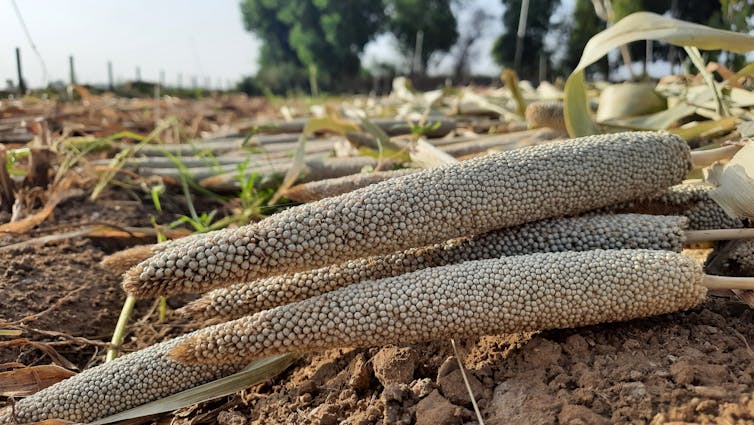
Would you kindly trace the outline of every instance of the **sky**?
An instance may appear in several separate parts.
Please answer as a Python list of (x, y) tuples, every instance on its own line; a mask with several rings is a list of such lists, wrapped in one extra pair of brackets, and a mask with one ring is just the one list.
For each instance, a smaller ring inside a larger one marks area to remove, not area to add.
[[(135, 78), (136, 67), (140, 67), (142, 79), (156, 81), (163, 69), (167, 84), (176, 84), (179, 72), (183, 74), (184, 85), (189, 86), (192, 76), (198, 78), (200, 85), (208, 77), (214, 86), (218, 80), (225, 84), (228, 80), (235, 82), (243, 76), (256, 73), (256, 59), (261, 43), (244, 30), (237, 0), (15, 0), (47, 68), (49, 81), (62, 80), (68, 82), (68, 57), (73, 54), (78, 82), (107, 83), (107, 62), (112, 61), (115, 80), (130, 80)], [(31, 86), (43, 85), (42, 66), (32, 50), (10, 0), (0, 0), (0, 76), (2, 83), (9, 78), (16, 79), (14, 48), (21, 47), (24, 76)]]
[[(201, 84), (208, 80), (212, 87), (227, 87), (247, 75), (253, 75), (257, 69), (257, 59), (262, 42), (244, 30), (238, 0), (16, 0), (16, 4), (47, 69), (47, 82), (68, 81), (68, 56), (73, 55), (77, 82), (104, 85), (107, 81), (107, 62), (111, 61), (116, 82), (135, 79), (138, 66), (143, 80), (158, 81), (161, 70), (167, 85), (176, 85), (181, 73), (184, 86), (189, 87), (193, 77)], [(16, 80), (14, 47), (21, 47), (24, 78), (31, 87), (39, 87), (45, 83), (43, 67), (30, 45), (11, 0), (0, 0), (0, 87), (9, 79)], [(488, 55), (492, 45), (502, 31), (501, 17), (504, 10), (500, 0), (467, 0), (458, 12), (461, 31), (468, 25), (476, 25), (467, 18), (476, 7), (483, 7), (492, 17), (486, 27), (484, 37), (475, 44), (471, 71), (478, 74), (495, 75), (501, 70)], [(393, 37), (382, 35), (367, 45), (363, 57), (364, 66), (380, 61), (396, 62), (400, 60)], [(434, 66), (434, 72), (450, 69), (450, 61), (441, 61)]]

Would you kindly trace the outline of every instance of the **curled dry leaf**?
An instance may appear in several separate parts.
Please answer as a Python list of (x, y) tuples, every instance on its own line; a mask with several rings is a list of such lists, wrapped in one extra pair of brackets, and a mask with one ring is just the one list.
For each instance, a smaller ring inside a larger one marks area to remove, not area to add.
[(729, 216), (754, 220), (754, 142), (749, 142), (726, 164), (716, 164), (706, 170), (706, 179), (717, 187), (710, 193), (710, 197), (718, 203)]
[(27, 396), (35, 393), (58, 382), (75, 375), (76, 373), (55, 365), (40, 365), (38, 366), (26, 367), (10, 371), (0, 373), (0, 396), (11, 397)]
[(600, 59), (612, 49), (634, 41), (643, 40), (657, 40), (680, 46), (694, 46), (704, 50), (723, 49), (738, 53), (745, 53), (754, 49), (754, 37), (746, 34), (716, 29), (647, 12), (638, 12), (627, 16), (609, 28), (592, 37), (584, 48), (581, 60), (567, 80), (564, 92), (565, 114), (566, 125), (571, 136), (583, 136), (600, 132), (589, 110), (584, 75), (585, 68)]
[(612, 119), (645, 115), (662, 111), (667, 109), (667, 101), (655, 91), (655, 84), (642, 82), (640, 83), (628, 82), (626, 83), (608, 85), (602, 92), (600, 96), (599, 105), (596, 116), (596, 120), (601, 123)]
[(57, 205), (73, 198), (78, 197), (83, 195), (83, 191), (79, 189), (65, 189), (61, 191), (54, 191), (43, 208), (39, 211), (21, 220), (0, 225), (0, 232), (15, 233), (23, 233), (28, 231), (40, 224), (50, 216)]

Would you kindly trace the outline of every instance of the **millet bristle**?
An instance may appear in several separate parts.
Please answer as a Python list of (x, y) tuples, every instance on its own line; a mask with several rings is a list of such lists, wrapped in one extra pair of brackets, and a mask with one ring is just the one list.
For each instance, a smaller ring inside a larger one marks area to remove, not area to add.
[(103, 258), (99, 263), (100, 267), (118, 275), (122, 274), (135, 265), (143, 261), (152, 256), (155, 252), (151, 249), (156, 245), (137, 245), (114, 253)]

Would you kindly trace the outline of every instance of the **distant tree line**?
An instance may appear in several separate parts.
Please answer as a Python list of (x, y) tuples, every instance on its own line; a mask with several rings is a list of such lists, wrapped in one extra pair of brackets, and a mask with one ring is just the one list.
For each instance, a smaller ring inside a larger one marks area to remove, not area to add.
[[(471, 21), (459, 23), (457, 12), (467, 6), (469, 0), (242, 0), (241, 7), (245, 28), (262, 41), (258, 74), (241, 82), (239, 88), (250, 93), (322, 90), (337, 92), (360, 88), (376, 74), (409, 74), (420, 78), (437, 60), (450, 56), (452, 75), (457, 81), (468, 75), (469, 64), (474, 58), (473, 45), (490, 27), (491, 16), (481, 8), (465, 13)], [(746, 32), (750, 28), (746, 18), (752, 14), (754, 6), (749, 0), (577, 0), (571, 16), (558, 16), (559, 0), (530, 0), (523, 42), (523, 59), (517, 71), (520, 78), (532, 80), (566, 74), (575, 67), (589, 38), (630, 13), (646, 10), (719, 28)], [(491, 54), (496, 63), (506, 67), (513, 67), (522, 0), (501, 0), (505, 9), (502, 16), (503, 32), (495, 42)], [(402, 64), (379, 63), (375, 70), (366, 71), (360, 60), (366, 44), (384, 32), (392, 34), (404, 59)], [(649, 50), (643, 41), (629, 46), (622, 59), (647, 62), (656, 59), (674, 61), (678, 50), (655, 42)], [(607, 76), (611, 69), (606, 59), (590, 68)], [(729, 56), (728, 60), (738, 64), (744, 57)]]

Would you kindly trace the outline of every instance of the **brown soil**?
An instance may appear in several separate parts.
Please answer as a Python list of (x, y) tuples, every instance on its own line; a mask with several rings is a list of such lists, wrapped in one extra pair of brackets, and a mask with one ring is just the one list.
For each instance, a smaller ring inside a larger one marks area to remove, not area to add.
[[(144, 243), (143, 239), (92, 238), (75, 238), (52, 243), (0, 250), (0, 322), (23, 326), (24, 334), (20, 337), (28, 340), (49, 342), (57, 352), (80, 368), (99, 363), (103, 347), (72, 338), (81, 337), (101, 342), (108, 341), (121, 309), (125, 296), (120, 287), (120, 277), (98, 267), (99, 261), (107, 254), (131, 244)], [(120, 226), (149, 226), (148, 216), (155, 213), (136, 201), (113, 198), (96, 202), (78, 199), (59, 206), (52, 217), (31, 234), (19, 235), (0, 235), (0, 247), (29, 240), (37, 236), (66, 232), (95, 223), (111, 223)], [(28, 365), (49, 363), (50, 359), (37, 349), (27, 345), (13, 345), (8, 347), (0, 347), (0, 363), (17, 362)], [(141, 302), (137, 312), (143, 312), (150, 303)], [(60, 332), (63, 336), (52, 335), (48, 332)]]
[[(459, 342), (470, 384), (486, 424), (580, 424), (689, 422), (694, 423), (754, 423), (754, 353), (747, 343), (754, 338), (753, 312), (738, 301), (712, 297), (705, 305), (692, 311), (626, 323), (595, 326), (571, 330), (549, 331), (534, 335), (515, 335), (488, 337)], [(338, 350), (308, 355), (282, 377), (243, 393), (232, 411), (256, 424), (274, 423), (359, 424), (383, 423), (456, 424), (475, 422), (476, 417), (449, 342), (436, 344), (354, 350)]]
[[(457, 342), (474, 395), (486, 424), (754, 423), (754, 353), (748, 344), (754, 340), (754, 312), (736, 300), (711, 297), (704, 305), (692, 311), (624, 323), (522, 335), (495, 336)], [(280, 377), (233, 396), (187, 408), (159, 420), (165, 423), (273, 424), (278, 423), (323, 424), (417, 423), (430, 425), (475, 423), (476, 417), (449, 341), (414, 346), (337, 350), (306, 355)], [(102, 362), (103, 347), (83, 341), (40, 333), (34, 330), (54, 331), (100, 341), (108, 341), (124, 298), (117, 276), (96, 266), (102, 257), (124, 245), (102, 240), (76, 239), (34, 247), (0, 252), (0, 322), (22, 323), (27, 329), (21, 338), (49, 342), (56, 351), (81, 368)], [(99, 203), (83, 202), (62, 206), (48, 226), (107, 219), (129, 225), (144, 225), (150, 213), (137, 203), (113, 200)], [(181, 327), (157, 324), (153, 317), (139, 321), (126, 346), (134, 349), (180, 331)], [(0, 348), (0, 363), (17, 362), (29, 365), (50, 363), (50, 358), (34, 347), (15, 346)], [(134, 315), (137, 321), (145, 316), (153, 303), (142, 302)], [(2, 237), (0, 245), (26, 240), (29, 236)], [(171, 300), (174, 308), (185, 300)]]

